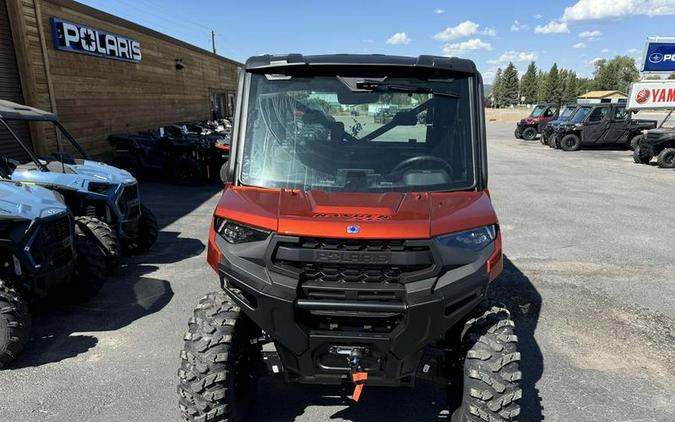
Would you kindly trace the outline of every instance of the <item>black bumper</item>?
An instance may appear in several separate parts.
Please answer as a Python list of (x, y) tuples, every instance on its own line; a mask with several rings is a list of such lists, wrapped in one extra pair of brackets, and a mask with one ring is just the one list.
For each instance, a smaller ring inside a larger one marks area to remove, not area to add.
[[(435, 265), (400, 283), (371, 284), (378, 287), (376, 293), (388, 300), (376, 300), (370, 283), (342, 283), (343, 291), (330, 290), (336, 283), (325, 283), (330, 294), (322, 290), (321, 283), (311, 283), (274, 261), (278, 240), (274, 235), (266, 241), (242, 245), (231, 245), (216, 235), (216, 243), (223, 256), (218, 268), (221, 286), (253, 321), (273, 339), (282, 362), (287, 380), (306, 383), (337, 384), (349, 381), (350, 369), (346, 357), (333, 353), (340, 346), (361, 347), (368, 351), (362, 362), (362, 368), (369, 373), (368, 383), (372, 385), (413, 385), (421, 358), (427, 345), (443, 338), (448, 329), (463, 321), (466, 316), (483, 298), (489, 281), (485, 263), (494, 250), (494, 244), (481, 251), (477, 259), (469, 264), (449, 268)], [(309, 283), (318, 296), (306, 295)], [(432, 245), (430, 252), (436, 260), (438, 254)], [(322, 320), (333, 321), (334, 324), (321, 325)]]

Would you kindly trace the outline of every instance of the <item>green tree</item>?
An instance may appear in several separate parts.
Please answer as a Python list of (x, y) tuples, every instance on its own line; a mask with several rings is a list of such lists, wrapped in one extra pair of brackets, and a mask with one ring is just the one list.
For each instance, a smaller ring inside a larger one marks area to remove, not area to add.
[(545, 102), (546, 100), (546, 96), (547, 74), (544, 72), (540, 70), (538, 73), (537, 80), (537, 102)]
[(524, 102), (527, 104), (534, 104), (538, 99), (538, 83), (537, 68), (535, 63), (533, 60), (528, 66), (527, 70), (523, 76), (521, 82), (521, 96), (525, 97)]
[(564, 88), (564, 81), (561, 80), (558, 68), (556, 63), (554, 63), (547, 75), (545, 88), (544, 93), (545, 96), (544, 101), (559, 104), (562, 102), (562, 96)]
[(576, 102), (578, 96), (577, 79), (577, 75), (573, 72), (568, 72), (565, 80), (564, 89), (562, 97), (562, 102), (568, 104)]
[(502, 69), (498, 68), (495, 74), (495, 78), (493, 84), (492, 90), (493, 106), (500, 107), (502, 104), (503, 97), (502, 92)]
[(611, 60), (598, 60), (595, 64), (594, 81), (595, 89), (602, 90), (618, 90), (627, 92), (631, 83), (639, 80), (639, 73), (634, 59), (627, 56), (617, 56)]
[(675, 80), (675, 73), (671, 73), (668, 78), (670, 80)]
[(519, 93), (519, 78), (517, 70), (513, 64), (514, 63), (509, 63), (503, 73), (501, 82), (502, 98), (503, 103), (508, 106), (517, 104), (520, 102)]

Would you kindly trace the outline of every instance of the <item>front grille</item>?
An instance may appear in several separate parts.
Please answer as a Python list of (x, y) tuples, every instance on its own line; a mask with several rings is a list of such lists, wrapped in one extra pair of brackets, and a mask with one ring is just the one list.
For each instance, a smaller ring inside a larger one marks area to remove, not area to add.
[(72, 239), (72, 228), (70, 219), (67, 215), (57, 219), (45, 222), (38, 227), (37, 232), (30, 245), (29, 252), (36, 265), (45, 270), (57, 268), (69, 262), (72, 257), (72, 249), (70, 243), (65, 241)]
[(137, 184), (133, 184), (124, 187), (120, 196), (118, 200), (118, 205), (123, 215), (129, 218), (137, 217), (140, 213), (140, 203), (139, 199), (138, 186)]
[(429, 243), (403, 240), (382, 240), (302, 238), (295, 240), (281, 240), (276, 244), (272, 260), (273, 267), (298, 276), (298, 302), (300, 318), (309, 329), (379, 332), (391, 332), (400, 322), (405, 308), (406, 296), (405, 283), (411, 279), (431, 276), (435, 267), (433, 255)]

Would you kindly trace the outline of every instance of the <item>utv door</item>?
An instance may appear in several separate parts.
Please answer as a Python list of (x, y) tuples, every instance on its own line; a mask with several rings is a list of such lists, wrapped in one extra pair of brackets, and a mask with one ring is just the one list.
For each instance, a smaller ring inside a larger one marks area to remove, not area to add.
[(552, 106), (547, 108), (547, 110), (543, 113), (541, 118), (538, 123), (538, 132), (543, 132), (544, 127), (550, 122), (554, 120), (558, 117), (559, 112), (559, 108), (556, 106)]
[(596, 107), (591, 112), (584, 125), (582, 133), (582, 143), (587, 144), (593, 144), (601, 142), (608, 130), (610, 125), (609, 116), (609, 107)]
[(629, 141), (628, 138), (629, 133), (628, 129), (629, 119), (629, 114), (624, 105), (613, 109), (609, 123), (609, 127), (603, 141), (605, 143), (625, 143)]

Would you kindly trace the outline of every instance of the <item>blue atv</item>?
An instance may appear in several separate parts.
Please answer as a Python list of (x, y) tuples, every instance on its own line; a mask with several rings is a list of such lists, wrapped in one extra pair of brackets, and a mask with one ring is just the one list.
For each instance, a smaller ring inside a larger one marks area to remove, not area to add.
[[(141, 204), (137, 180), (127, 171), (99, 162), (91, 160), (85, 151), (73, 137), (61, 124), (55, 114), (0, 99), (0, 127), (4, 126), (32, 160), (28, 163), (15, 166), (10, 173), (11, 180), (35, 184), (50, 188), (62, 195), (72, 214), (78, 217), (97, 236), (99, 249), (106, 255), (109, 269), (113, 268), (118, 264), (120, 255), (120, 245), (127, 253), (141, 253), (147, 251), (155, 243), (158, 233), (157, 222), (151, 210)], [(11, 120), (36, 121), (50, 122), (55, 125), (59, 133), (69, 142), (64, 142), (59, 135), (56, 138), (57, 151), (49, 155), (38, 157), (11, 129), (6, 122)]]
[(13, 163), (0, 158), (0, 369), (12, 361), (22, 350), (28, 338), (31, 324), (29, 306), (51, 294), (72, 302), (83, 302), (96, 295), (103, 285), (107, 273), (105, 256), (97, 246), (96, 236), (89, 229), (86, 223), (73, 218), (59, 193), (34, 185), (18, 183), (7, 179)]

